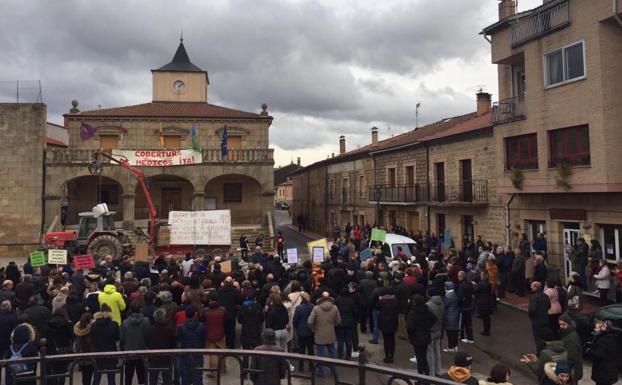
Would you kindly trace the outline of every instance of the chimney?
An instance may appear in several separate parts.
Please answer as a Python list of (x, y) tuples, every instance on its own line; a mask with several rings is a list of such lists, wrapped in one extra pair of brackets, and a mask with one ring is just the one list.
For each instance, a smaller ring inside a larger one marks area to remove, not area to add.
[(297, 157), (297, 165), (300, 166), (301, 164), (301, 158), (299, 157)]
[(331, 158), (334, 158), (335, 156), (334, 152), (332, 153), (331, 154)]
[(345, 154), (346, 150), (346, 140), (344, 135), (341, 135), (339, 138), (339, 154)]
[(516, 0), (500, 0), (502, 1), (498, 4), (499, 10), (499, 20), (503, 20), (507, 18), (516, 14), (516, 9), (517, 7)]
[(372, 144), (377, 144), (378, 142), (378, 128), (374, 126), (373, 128), (372, 126), (371, 132), (372, 140)]
[(479, 116), (484, 114), (490, 111), (491, 109), (491, 94), (489, 93), (484, 92), (480, 90), (481, 91), (476, 94), (477, 102), (477, 115)]

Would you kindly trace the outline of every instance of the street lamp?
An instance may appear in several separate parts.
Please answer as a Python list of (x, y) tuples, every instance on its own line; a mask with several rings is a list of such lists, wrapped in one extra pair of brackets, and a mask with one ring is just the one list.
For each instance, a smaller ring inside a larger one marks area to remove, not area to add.
[(374, 189), (374, 199), (376, 202), (376, 207), (375, 218), (376, 226), (379, 226), (379, 213), (380, 201), (382, 197), (382, 191), (380, 186), (375, 186)]

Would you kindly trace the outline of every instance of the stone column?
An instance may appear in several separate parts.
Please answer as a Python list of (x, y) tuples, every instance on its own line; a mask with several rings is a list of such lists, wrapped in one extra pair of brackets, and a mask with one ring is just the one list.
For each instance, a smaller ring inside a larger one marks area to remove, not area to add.
[(267, 217), (266, 216), (266, 212), (272, 212), (274, 205), (274, 192), (270, 190), (271, 191), (266, 191), (262, 193), (260, 206), (261, 208), (261, 220), (260, 222), (263, 227), (268, 225)]
[(194, 211), (200, 211), (205, 210), (205, 193), (203, 192), (195, 192), (193, 193), (193, 197), (192, 206)]
[(44, 232), (47, 232), (50, 226), (56, 217), (55, 228), (56, 229), (52, 229), (54, 232), (62, 228), (61, 223), (61, 214), (60, 205), (61, 197), (57, 195), (44, 195), (45, 207)]
[(127, 193), (120, 194), (123, 201), (123, 228), (127, 230), (131, 230), (134, 228), (135, 220), (135, 193), (131, 192)]

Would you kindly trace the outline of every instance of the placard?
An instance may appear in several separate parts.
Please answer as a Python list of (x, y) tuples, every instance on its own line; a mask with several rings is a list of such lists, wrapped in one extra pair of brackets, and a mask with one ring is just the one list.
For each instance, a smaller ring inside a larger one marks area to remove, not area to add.
[(76, 270), (82, 269), (86, 269), (95, 268), (95, 264), (93, 255), (88, 254), (84, 255), (74, 256), (73, 259), (74, 266)]
[(367, 249), (362, 250), (359, 255), (360, 261), (363, 262), (369, 259), (373, 256), (372, 250), (369, 248), (365, 248)]
[(384, 242), (386, 237), (386, 231), (381, 229), (375, 228), (373, 228), (371, 234), (371, 241), (375, 241)]
[(328, 246), (327, 239), (323, 238), (318, 240), (309, 242), (307, 243), (308, 251), (308, 252), (311, 257), (313, 247), (317, 247), (320, 246), (324, 248), (325, 252), (325, 254), (329, 254), (330, 250)]
[(46, 265), (45, 254), (43, 251), (34, 251), (36, 252), (31, 252), (29, 256), (30, 262), (32, 267), (37, 267)]
[(49, 250), (48, 251), (48, 263), (51, 264), (57, 264), (62, 265), (67, 264), (67, 250), (61, 249), (51, 249)]
[(170, 211), (168, 219), (170, 226), (170, 245), (231, 245), (231, 217), (230, 210), (210, 210), (208, 211)]
[(287, 260), (288, 264), (296, 264), (300, 261), (298, 259), (297, 249), (295, 248), (291, 248), (293, 249), (287, 249), (286, 252), (287, 256)]
[(112, 156), (119, 158), (125, 158), (130, 165), (144, 167), (160, 167), (171, 166), (188, 165), (202, 163), (202, 153), (191, 149), (167, 150), (124, 150), (114, 149), (112, 152)]
[(451, 245), (451, 240), (452, 234), (451, 229), (447, 228), (444, 230), (443, 239), (443, 245), (447, 250)]
[(141, 261), (145, 261), (149, 260), (149, 251), (148, 244), (145, 242), (139, 242), (135, 244), (135, 246), (134, 259), (137, 260)]
[(324, 255), (325, 257), (324, 248), (321, 246), (317, 246), (313, 247), (312, 257), (312, 261), (320, 263), (324, 262)]

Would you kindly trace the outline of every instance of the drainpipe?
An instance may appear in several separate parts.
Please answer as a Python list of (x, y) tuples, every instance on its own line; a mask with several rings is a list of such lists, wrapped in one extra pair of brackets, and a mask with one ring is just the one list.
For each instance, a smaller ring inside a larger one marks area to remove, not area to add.
[(507, 245), (510, 246), (511, 244), (511, 239), (510, 218), (510, 206), (515, 196), (516, 195), (512, 193), (511, 195), (510, 193), (510, 197), (505, 206), (506, 214), (506, 235)]
[(622, 26), (622, 20), (618, 15), (618, 0), (612, 0), (613, 6), (613, 16), (618, 23)]
[(490, 44), (491, 44), (491, 39), (487, 37), (487, 35), (486, 34), (482, 32), (483, 33), (481, 33), (484, 39)]

